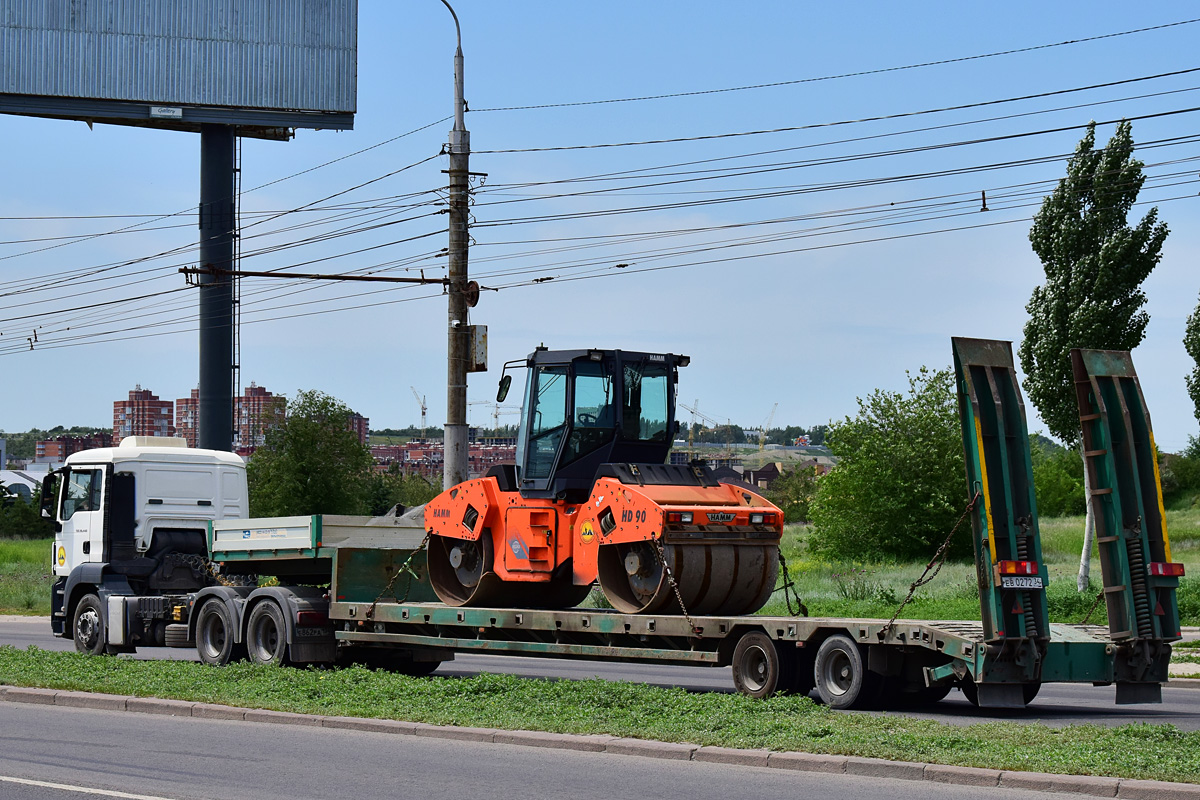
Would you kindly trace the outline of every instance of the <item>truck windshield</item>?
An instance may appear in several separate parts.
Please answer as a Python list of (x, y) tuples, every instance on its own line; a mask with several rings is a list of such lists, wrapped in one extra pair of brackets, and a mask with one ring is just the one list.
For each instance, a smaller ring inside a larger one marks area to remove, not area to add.
[(634, 438), (644, 441), (667, 442), (667, 433), (670, 383), (667, 365), (644, 362), (626, 363), (624, 367), (624, 383), (622, 431), (625, 438)]

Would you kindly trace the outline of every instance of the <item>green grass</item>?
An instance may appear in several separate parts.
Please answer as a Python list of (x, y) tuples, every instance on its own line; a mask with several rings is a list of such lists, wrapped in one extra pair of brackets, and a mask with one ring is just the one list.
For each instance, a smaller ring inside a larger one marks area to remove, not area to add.
[(952, 727), (934, 721), (834, 712), (805, 698), (780, 696), (756, 701), (734, 694), (705, 693), (603, 680), (551, 681), (503, 675), (481, 675), (468, 678), (414, 678), (356, 667), (338, 670), (281, 669), (238, 663), (222, 670), (190, 662), (144, 661), (0, 647), (0, 683), (178, 699), (317, 714), (410, 720), (436, 724), (620, 736), (709, 745), (849, 755), (1003, 769), (1200, 782), (1200, 733), (1144, 724), (1118, 727), (1074, 726), (1063, 728), (1004, 722)]
[(36, 540), (0, 540), (0, 613), (11, 614), (50, 615), (50, 590), (53, 580), (50, 558), (53, 539)]

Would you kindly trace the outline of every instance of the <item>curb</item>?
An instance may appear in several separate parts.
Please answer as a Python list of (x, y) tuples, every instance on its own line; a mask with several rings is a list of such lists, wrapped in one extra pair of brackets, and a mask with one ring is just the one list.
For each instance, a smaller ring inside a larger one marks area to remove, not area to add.
[(446, 726), (392, 720), (318, 715), (232, 707), (206, 703), (18, 687), (0, 685), (0, 702), (7, 702), (190, 717), (331, 728), (378, 733), (515, 745), (764, 768), (934, 782), (945, 784), (1078, 794), (1127, 800), (1200, 800), (1200, 784), (1002, 770), (886, 760), (872, 758), (705, 746), (599, 735), (582, 735)]

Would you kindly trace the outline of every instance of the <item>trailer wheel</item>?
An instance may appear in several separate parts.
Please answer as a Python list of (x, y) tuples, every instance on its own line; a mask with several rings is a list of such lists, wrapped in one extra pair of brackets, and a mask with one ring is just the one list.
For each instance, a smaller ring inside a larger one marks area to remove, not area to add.
[(751, 631), (746, 633), (739, 639), (732, 656), (732, 669), (735, 686), (741, 694), (755, 698), (766, 698), (779, 690), (790, 688), (784, 674), (784, 664), (771, 639), (761, 631)]
[(864, 660), (857, 644), (845, 635), (838, 634), (830, 637), (823, 642), (817, 652), (814, 662), (814, 676), (817, 692), (824, 703), (831, 708), (842, 709), (857, 707), (867, 697), (864, 688), (867, 677)]
[(76, 607), (73, 619), (72, 632), (76, 650), (89, 655), (102, 655), (106, 653), (106, 636), (101, 601), (96, 594), (88, 594), (81, 598)]
[(196, 630), (196, 649), (202, 662), (215, 666), (225, 666), (232, 661), (244, 659), (246, 655), (246, 648), (244, 644), (235, 642), (235, 626), (231, 614), (222, 600), (213, 598), (202, 605), (197, 617)]
[(247, 625), (246, 644), (250, 661), (262, 665), (286, 666), (289, 662), (286, 624), (283, 613), (278, 604), (270, 600), (264, 600), (256, 605), (250, 614)]

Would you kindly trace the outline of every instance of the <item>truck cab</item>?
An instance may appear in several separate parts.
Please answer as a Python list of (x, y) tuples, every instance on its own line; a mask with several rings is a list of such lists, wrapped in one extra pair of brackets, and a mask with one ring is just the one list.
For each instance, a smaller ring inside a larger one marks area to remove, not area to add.
[[(90, 610), (84, 626), (103, 625), (109, 597), (195, 591), (213, 581), (207, 557), (207, 528), (209, 521), (249, 516), (245, 464), (235, 453), (189, 448), (183, 439), (158, 437), (127, 437), (116, 447), (82, 451), (69, 456), (64, 467), (49, 474), (42, 485), (42, 514), (53, 519), (56, 533), (51, 560), (56, 578), (52, 593), (52, 626), (56, 635), (76, 639), (75, 623), (81, 600), (98, 607)], [(130, 639), (145, 639), (145, 644), (161, 644), (163, 625), (147, 624), (144, 630), (130, 631)]]

